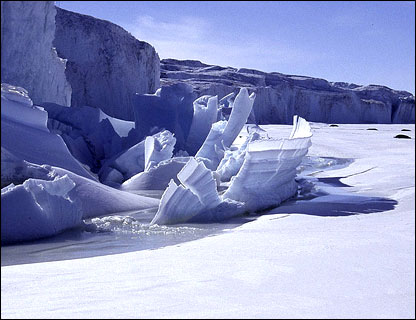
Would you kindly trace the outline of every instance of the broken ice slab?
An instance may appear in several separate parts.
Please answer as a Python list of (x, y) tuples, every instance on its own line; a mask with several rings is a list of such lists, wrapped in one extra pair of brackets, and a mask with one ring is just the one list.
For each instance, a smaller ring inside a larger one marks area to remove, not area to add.
[(12, 184), (6, 187), (1, 190), (1, 243), (6, 244), (20, 241), (31, 240), (53, 235), (67, 229), (75, 227), (82, 224), (82, 212), (78, 201), (73, 198), (69, 197), (68, 193), (75, 187), (75, 183), (66, 174), (51, 181), (35, 179), (28, 179), (22, 184), (16, 186)]

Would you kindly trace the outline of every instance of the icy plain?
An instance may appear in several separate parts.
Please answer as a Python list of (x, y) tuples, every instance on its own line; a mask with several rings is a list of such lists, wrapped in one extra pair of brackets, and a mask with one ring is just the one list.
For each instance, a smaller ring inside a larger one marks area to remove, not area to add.
[[(1, 318), (41, 317), (72, 318), (304, 318), (415, 318), (415, 125), (341, 124), (336, 127), (321, 123), (311, 123), (313, 136), (308, 156), (326, 159), (353, 159), (350, 164), (339, 169), (326, 170), (324, 161), (322, 167), (306, 168), (301, 175), (302, 192), (296, 198), (258, 216), (246, 217), (247, 223), (193, 241), (178, 243), (150, 250), (110, 254), (88, 258), (1, 266)], [(280, 125), (261, 126), (270, 137), (281, 138), (289, 135), (292, 126)], [(412, 139), (394, 139), (403, 129), (411, 129), (405, 133)], [(242, 143), (247, 133), (245, 126), (235, 142)], [(2, 262), (4, 256), (6, 247), (2, 247)]]

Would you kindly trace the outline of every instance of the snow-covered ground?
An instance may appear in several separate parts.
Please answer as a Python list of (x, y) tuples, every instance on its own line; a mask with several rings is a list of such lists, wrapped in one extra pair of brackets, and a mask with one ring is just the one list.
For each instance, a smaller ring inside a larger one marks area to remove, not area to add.
[[(232, 228), (218, 228), (209, 236), (186, 242), (172, 241), (171, 245), (150, 249), (78, 259), (1, 266), (1, 318), (67, 318), (289, 318), (415, 318), (415, 125), (341, 124), (337, 127), (319, 123), (311, 123), (313, 134), (309, 157), (316, 159), (354, 159), (349, 165), (327, 170), (323, 161), (321, 168), (315, 165), (301, 173), (302, 192), (297, 198), (257, 217), (246, 217), (246, 222)], [(292, 126), (264, 125), (270, 137), (288, 137)], [(396, 134), (406, 134), (413, 139), (395, 139)], [(2, 247), (2, 254), (11, 247)], [(246, 135), (245, 127), (239, 135)]]

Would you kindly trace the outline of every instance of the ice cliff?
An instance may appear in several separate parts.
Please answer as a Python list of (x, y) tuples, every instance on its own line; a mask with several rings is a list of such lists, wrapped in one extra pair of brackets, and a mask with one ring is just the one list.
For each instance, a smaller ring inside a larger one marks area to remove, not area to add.
[(321, 79), (303, 76), (287, 75), (275, 72), (268, 73), (251, 69), (224, 67), (204, 64), (198, 61), (186, 60), (162, 59), (161, 64), (161, 86), (184, 83), (192, 87), (197, 96), (208, 95), (217, 96), (221, 99), (231, 92), (237, 93), (240, 87), (247, 87), (250, 91), (257, 93), (253, 108), (253, 117), (248, 120), (259, 124), (290, 124), (295, 114), (313, 122), (340, 123), (415, 123), (415, 97), (407, 91), (399, 91), (378, 85), (363, 86), (338, 82), (331, 82)]
[(109, 115), (120, 119), (129, 120), (134, 120), (133, 101), (134, 93), (153, 93), (159, 86), (159, 58), (154, 48), (147, 43), (136, 39), (129, 33), (122, 28), (112, 23), (89, 16), (57, 8), (56, 23), (56, 33), (54, 43), (59, 56), (68, 60), (65, 74), (72, 87), (72, 94), (71, 105), (76, 107), (87, 105), (93, 107), (100, 108)]
[(25, 88), (36, 105), (45, 102), (53, 102), (69, 107), (71, 99), (71, 87), (65, 78), (65, 60), (59, 58), (52, 43), (55, 35), (55, 20), (56, 10), (53, 1), (1, 1), (1, 82)]

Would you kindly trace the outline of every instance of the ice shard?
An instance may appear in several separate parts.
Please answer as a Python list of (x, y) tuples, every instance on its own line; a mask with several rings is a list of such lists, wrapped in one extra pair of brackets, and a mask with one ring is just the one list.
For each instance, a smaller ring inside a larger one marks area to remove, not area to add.
[(255, 93), (252, 93), (249, 97), (247, 88), (241, 88), (240, 91), (232, 103), (232, 110), (228, 121), (219, 121), (213, 124), (209, 133), (203, 144), (197, 153), (196, 157), (202, 158), (208, 169), (216, 170), (224, 155), (225, 151), (229, 148), (236, 138), (246, 122), (250, 114), (255, 98)]
[(247, 120), (249, 116), (256, 96), (254, 92), (249, 96), (247, 88), (241, 88), (233, 103), (231, 114), (225, 129), (223, 133), (223, 142), (226, 147), (230, 147), (233, 142), (240, 132)]
[(226, 150), (223, 158), (218, 166), (216, 172), (220, 178), (221, 181), (230, 181), (231, 177), (235, 176), (238, 172), (243, 164), (247, 148), (249, 143), (256, 140), (260, 139), (260, 135), (256, 132), (252, 132), (246, 139), (244, 143), (236, 150)]
[(191, 155), (195, 155), (196, 153), (202, 145), (210, 130), (213, 123), (217, 121), (218, 105), (218, 96), (213, 96), (205, 95), (193, 101), (194, 112), (192, 122), (189, 133), (186, 143), (186, 151)]

